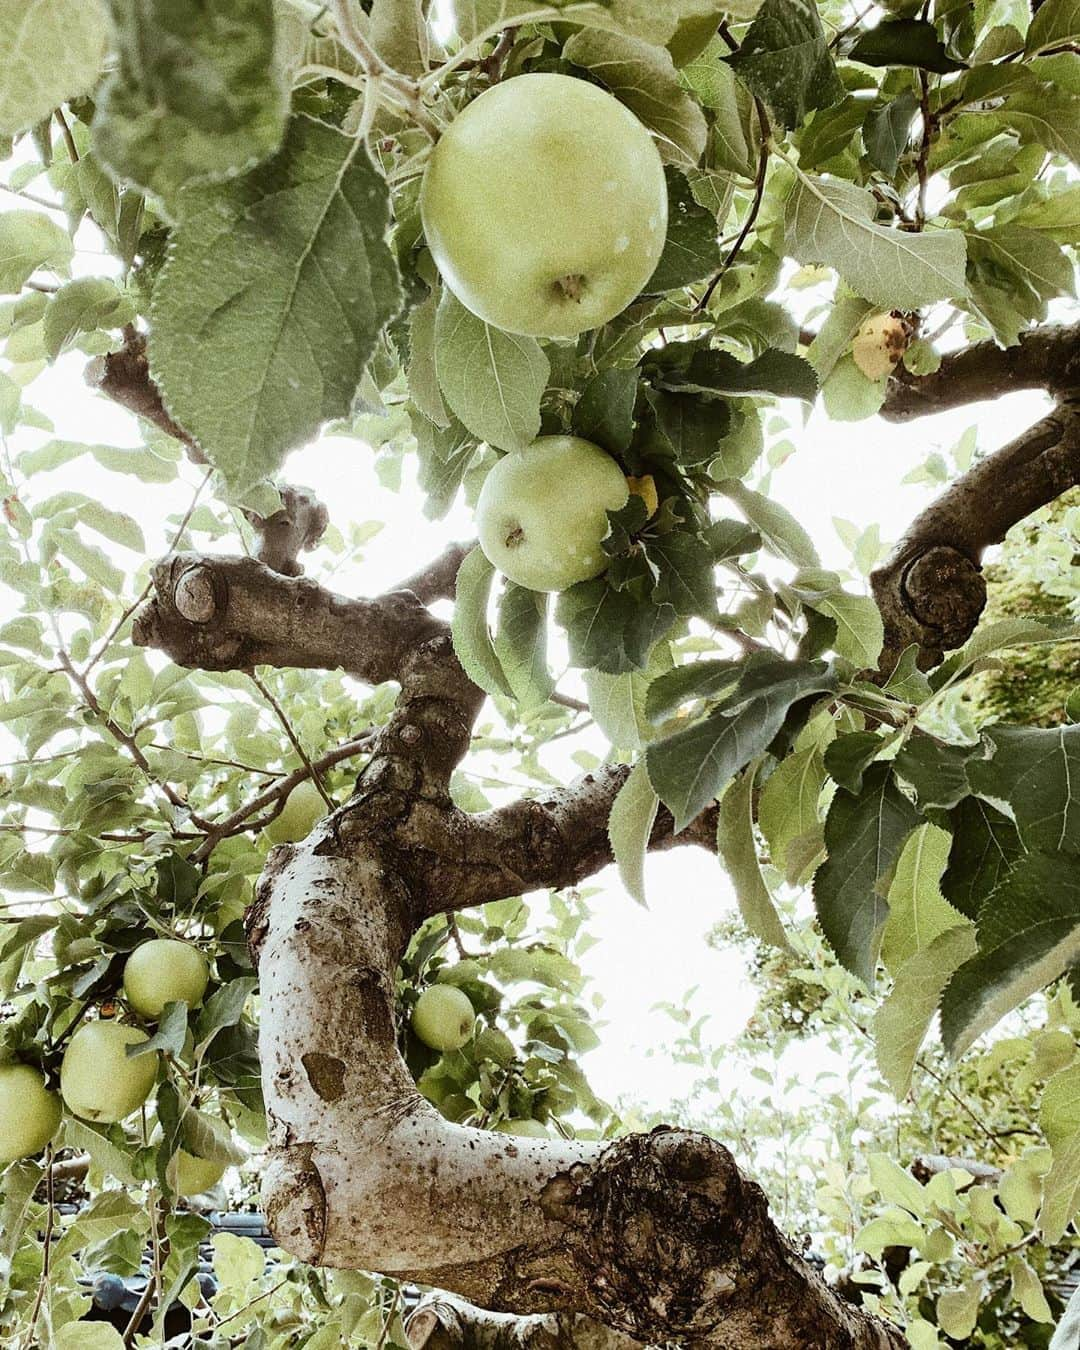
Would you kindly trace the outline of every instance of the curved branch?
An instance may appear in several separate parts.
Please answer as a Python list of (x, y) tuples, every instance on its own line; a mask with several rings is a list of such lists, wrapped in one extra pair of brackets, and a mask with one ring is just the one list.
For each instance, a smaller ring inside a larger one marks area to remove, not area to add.
[(913, 375), (900, 366), (890, 380), (880, 415), (890, 421), (904, 421), (1025, 389), (1042, 389), (1058, 397), (1080, 390), (1080, 324), (1043, 326), (1024, 332), (1015, 346), (1002, 348), (992, 341), (984, 341), (943, 357), (938, 371), (921, 376)]
[(641, 1343), (617, 1331), (578, 1315), (551, 1314), (521, 1317), (482, 1310), (443, 1292), (423, 1300), (406, 1321), (406, 1335), (412, 1350), (640, 1350)]
[(1080, 482), (1080, 403), (1064, 403), (1022, 435), (978, 463), (942, 493), (913, 523), (886, 563), (871, 574), (872, 590), (885, 624), (885, 640), (880, 669), (888, 674), (903, 650), (914, 643), (920, 650), (919, 665), (925, 669), (940, 662), (944, 650), (962, 645), (974, 630), (987, 596), (980, 565), (982, 553), (990, 545), (1002, 541), (1009, 528)]

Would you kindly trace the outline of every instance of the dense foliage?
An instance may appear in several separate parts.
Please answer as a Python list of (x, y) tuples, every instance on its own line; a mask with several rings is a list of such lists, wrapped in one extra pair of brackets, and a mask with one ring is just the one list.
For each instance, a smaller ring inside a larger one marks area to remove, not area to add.
[[(121, 1336), (83, 1321), (102, 1279), (136, 1275), (150, 1246), (149, 1292), (122, 1339), (150, 1312), (156, 1339), (179, 1301), (206, 1345), (403, 1345), (401, 1292), (379, 1276), (330, 1277), (227, 1233), (212, 1238), (216, 1292), (193, 1280), (210, 1222), (178, 1193), (179, 1157), (227, 1167), (232, 1197), (252, 1198), (265, 1131), (257, 1058), (258, 988), (241, 923), (269, 849), (346, 800), (396, 692), (312, 669), (185, 670), (135, 642), (132, 626), (158, 552), (256, 551), (289, 497), (277, 476), (287, 454), (327, 430), (433, 521), (478, 496), (491, 468), (543, 436), (580, 436), (611, 456), (628, 483), (625, 505), (608, 512), (602, 571), (550, 595), (505, 581), (478, 547), (462, 562), (452, 614), (457, 660), (491, 700), (452, 791), (467, 811), (558, 780), (546, 748), (596, 723), (611, 759), (635, 765), (610, 812), (611, 847), (628, 895), (644, 900), (644, 856), (661, 806), (682, 830), (719, 805), (717, 842), (764, 985), (764, 1004), (738, 1047), (772, 1095), (716, 1107), (725, 1056), (688, 1029), (684, 1053), (702, 1069), (702, 1100), (681, 1104), (686, 1120), (746, 1146), (787, 1227), (803, 1230), (858, 1297), (904, 1326), (912, 1347), (1048, 1345), (1080, 1205), (1080, 1016), (1068, 979), (1080, 957), (1080, 706), (1076, 686), (1078, 512), (1071, 496), (1014, 531), (993, 569), (988, 616), (947, 658), (895, 650), (863, 579), (884, 554), (875, 532), (853, 533), (851, 574), (825, 568), (806, 529), (769, 494), (800, 415), (819, 397), (834, 420), (871, 419), (898, 383), (931, 376), (957, 347), (985, 342), (1007, 348), (1069, 305), (1080, 207), (1080, 8), (1071, 0), (885, 1), (864, 13), (836, 0), (601, 0), (534, 6), (519, 0), (319, 6), (306, 0), (0, 1), (0, 336), (0, 593), (9, 616), (0, 631), (0, 1066), (32, 1065), (52, 1090), (78, 1031), (118, 1019), (145, 1032), (124, 1066), (153, 1063), (152, 1089), (118, 1120), (65, 1113), (56, 1136), (0, 1172), (0, 1334), (11, 1346), (116, 1347)], [(655, 270), (627, 309), (577, 337), (552, 339), (491, 328), (444, 285), (424, 240), (419, 191), (434, 142), (465, 106), (496, 84), (543, 72), (606, 89), (649, 130), (664, 162), (669, 231)], [(608, 1138), (625, 1122), (591, 1092), (577, 1059), (597, 1042), (577, 958), (589, 945), (587, 892), (508, 898), (424, 925), (399, 972), (400, 1045), (424, 1095), (454, 1122)], [(58, 439), (41, 389), (89, 361), (88, 380), (142, 417), (128, 445)], [(129, 954), (151, 938), (180, 938), (210, 962), (210, 984), (141, 1014), (123, 980)], [(338, 503), (306, 542), (305, 573), (328, 584), (378, 546), (379, 522)], [(460, 988), (479, 1016), (474, 1035), (442, 1054), (412, 1034), (408, 1014), (430, 984)], [(827, 1094), (786, 1096), (787, 1046), (811, 1036), (844, 1062)], [(56, 1209), (71, 1153), (89, 1158), (75, 1214)], [(972, 445), (925, 471), (942, 483), (969, 466)], [(918, 1179), (907, 1168), (925, 1153), (948, 1159)], [(996, 1168), (993, 1178), (962, 1170), (974, 1156)]]

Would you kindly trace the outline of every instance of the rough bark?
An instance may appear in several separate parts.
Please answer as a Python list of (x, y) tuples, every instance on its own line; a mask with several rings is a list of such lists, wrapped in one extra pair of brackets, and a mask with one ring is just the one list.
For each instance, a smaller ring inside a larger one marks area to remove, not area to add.
[[(449, 776), (467, 750), (482, 696), (457, 664), (447, 628), (417, 598), (446, 591), (448, 566), (374, 601), (347, 601), (246, 559), (185, 557), (167, 560), (155, 569), (155, 597), (138, 617), (136, 640), (162, 646), (181, 664), (240, 669), (254, 662), (343, 668), (367, 681), (398, 680), (402, 688), (394, 712), (378, 734), (354, 796), (301, 844), (273, 850), (248, 917), (249, 938), (260, 969), (262, 1075), (271, 1136), (262, 1196), (268, 1221), (282, 1247), (316, 1264), (377, 1270), (449, 1289), (490, 1310), (521, 1316), (583, 1317), (642, 1343), (677, 1340), (737, 1350), (900, 1350), (903, 1335), (846, 1304), (769, 1221), (765, 1197), (720, 1143), (687, 1131), (662, 1130), (609, 1143), (521, 1138), (450, 1124), (420, 1097), (396, 1048), (394, 990), (397, 965), (416, 926), (433, 913), (543, 885), (567, 885), (609, 860), (605, 818), (625, 769), (605, 770), (564, 791), (469, 818), (449, 798)], [(658, 822), (654, 845), (672, 842), (670, 819)]]
[(944, 356), (938, 371), (922, 376), (911, 375), (901, 365), (890, 380), (881, 415), (890, 421), (904, 421), (982, 400), (990, 400), (1023, 389), (1043, 389), (1055, 396), (1064, 397), (1080, 388), (1080, 324), (1039, 326), (1021, 335), (1018, 344), (1005, 349), (988, 340)]
[(406, 1334), (412, 1350), (640, 1350), (641, 1343), (621, 1333), (578, 1315), (547, 1314), (523, 1317), (486, 1311), (442, 1292), (423, 1301), (406, 1321)]
[(1010, 527), (1080, 482), (1080, 403), (1066, 402), (1014, 440), (980, 462), (947, 488), (912, 524), (887, 561), (871, 575), (872, 590), (885, 625), (885, 641), (879, 669), (889, 674), (903, 650), (913, 644), (919, 649), (919, 665), (926, 669), (941, 661), (944, 650), (962, 645), (974, 630), (987, 598), (981, 567), (982, 554), (987, 547), (1002, 540)]

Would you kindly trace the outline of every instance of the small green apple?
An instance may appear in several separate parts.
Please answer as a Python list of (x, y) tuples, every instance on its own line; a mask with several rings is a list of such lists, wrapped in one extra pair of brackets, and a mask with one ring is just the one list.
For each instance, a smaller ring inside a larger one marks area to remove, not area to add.
[(597, 445), (573, 436), (548, 436), (505, 456), (492, 468), (482, 486), (476, 512), (480, 546), (490, 563), (514, 583), (536, 591), (559, 591), (601, 573), (609, 562), (600, 545), (609, 528), (606, 512), (624, 507), (630, 493), (627, 480), (616, 461)]
[(664, 247), (667, 224), (667, 192), (660, 155), (645, 127), (624, 105), (596, 85), (561, 74), (530, 73), (498, 83), (467, 105), (440, 139), (429, 159), (421, 194), (422, 221), (428, 246), (447, 285), (467, 309), (504, 331), (548, 337), (569, 337), (603, 324), (626, 308), (652, 276)]
[(180, 1147), (169, 1161), (166, 1170), (166, 1177), (174, 1191), (180, 1196), (198, 1195), (211, 1189), (223, 1176), (228, 1164), (199, 1157)]
[(327, 813), (326, 803), (316, 787), (309, 779), (298, 784), (289, 795), (281, 811), (264, 829), (265, 836), (274, 844), (295, 843), (305, 839), (317, 822)]
[(157, 1075), (158, 1059), (154, 1052), (128, 1059), (126, 1046), (148, 1040), (146, 1033), (137, 1028), (109, 1021), (96, 1021), (82, 1026), (71, 1038), (61, 1063), (60, 1088), (64, 1102), (73, 1114), (91, 1121), (110, 1123), (122, 1120), (138, 1108), (150, 1093)]
[(411, 1025), (417, 1038), (430, 1048), (442, 1052), (460, 1049), (471, 1037), (475, 1022), (475, 1013), (471, 1002), (463, 991), (451, 985), (439, 984), (430, 986), (422, 992), (412, 1012)]
[(182, 1000), (192, 1008), (201, 1002), (209, 980), (209, 971), (206, 959), (200, 951), (188, 943), (173, 939), (153, 939), (142, 944), (134, 950), (125, 963), (123, 981), (125, 997), (133, 1010), (141, 1016), (151, 1019), (158, 1019), (167, 1003)]
[(38, 1152), (54, 1137), (60, 1122), (62, 1110), (59, 1094), (47, 1089), (42, 1073), (30, 1065), (10, 1063), (0, 1066), (0, 1166)]
[(550, 1138), (549, 1132), (542, 1123), (530, 1118), (522, 1118), (518, 1119), (506, 1119), (495, 1126), (495, 1132), (522, 1137)]

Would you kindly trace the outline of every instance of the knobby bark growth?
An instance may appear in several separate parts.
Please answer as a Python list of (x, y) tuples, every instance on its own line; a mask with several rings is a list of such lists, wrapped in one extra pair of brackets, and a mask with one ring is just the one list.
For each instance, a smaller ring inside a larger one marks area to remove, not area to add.
[[(182, 666), (241, 671), (260, 664), (343, 670), (368, 683), (398, 682), (394, 714), (375, 735), (354, 795), (301, 844), (273, 850), (248, 917), (249, 938), (262, 978), (261, 1059), (271, 1136), (263, 1197), (268, 1221), (282, 1247), (314, 1264), (383, 1271), (463, 1296), (435, 1299), (414, 1316), (409, 1333), (415, 1346), (594, 1346), (609, 1350), (669, 1340), (743, 1350), (901, 1350), (905, 1337), (840, 1298), (769, 1220), (765, 1197), (718, 1141), (670, 1128), (606, 1143), (518, 1138), (451, 1124), (421, 1098), (396, 1047), (394, 974), (411, 936), (428, 917), (537, 888), (573, 885), (610, 861), (607, 814), (628, 770), (609, 766), (565, 789), (473, 816), (456, 809), (449, 795), (450, 775), (467, 751), (483, 697), (456, 660), (448, 627), (426, 606), (451, 592), (463, 549), (458, 545), (399, 589), (372, 600), (344, 599), (297, 575), (297, 555), (321, 530), (318, 504), (288, 493), (262, 559), (177, 554), (156, 565), (153, 597), (135, 619), (135, 641), (162, 649)], [(1080, 479), (1078, 410), (1066, 401), (1031, 432), (976, 467), (922, 516), (873, 582), (894, 654), (914, 641), (926, 660), (957, 640), (982, 607), (975, 576), (981, 550), (1027, 513)], [(99, 387), (159, 425), (165, 414), (137, 350), (108, 360)], [(675, 838), (670, 814), (660, 810), (650, 845), (714, 844), (714, 811)], [(924, 394), (923, 401), (985, 397), (986, 378), (964, 365), (951, 395)], [(904, 378), (889, 395), (893, 409), (914, 407), (913, 381)]]

